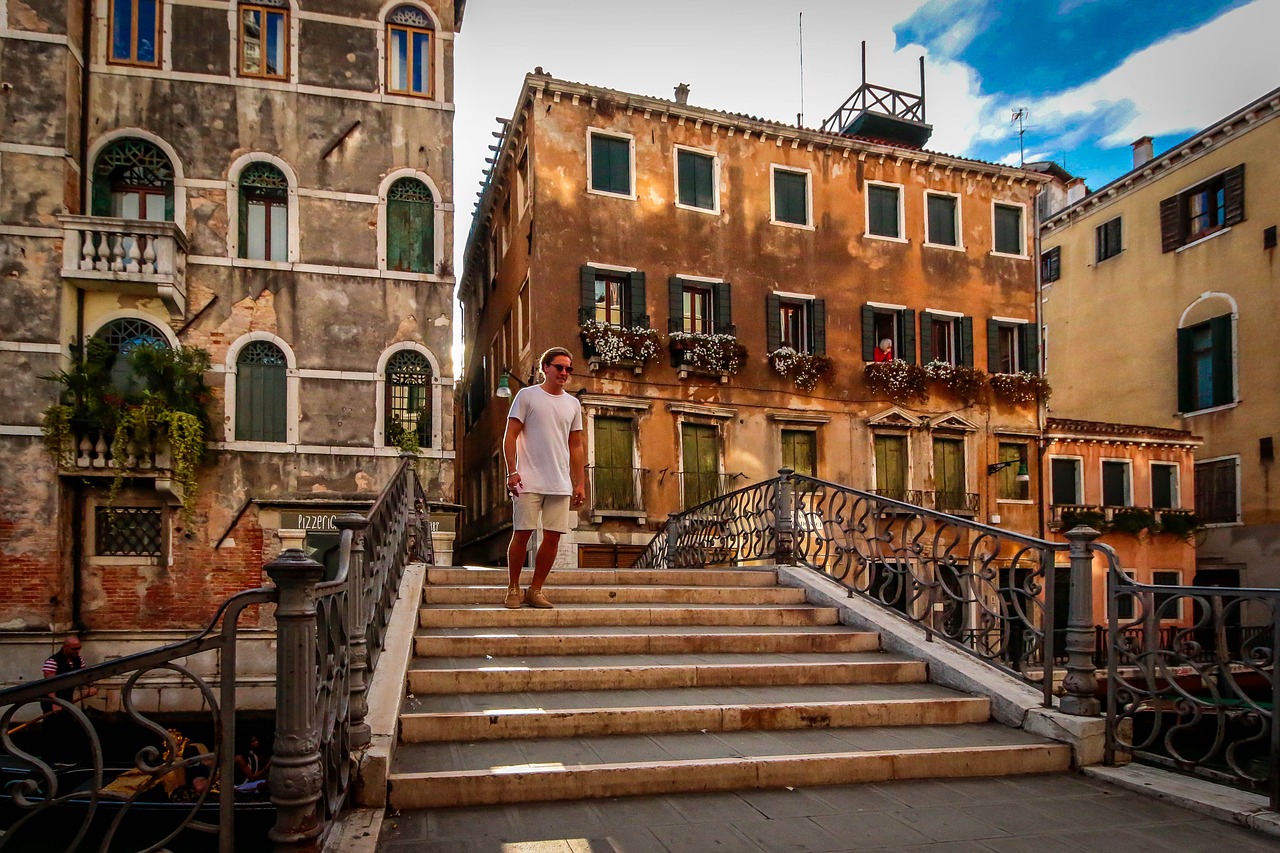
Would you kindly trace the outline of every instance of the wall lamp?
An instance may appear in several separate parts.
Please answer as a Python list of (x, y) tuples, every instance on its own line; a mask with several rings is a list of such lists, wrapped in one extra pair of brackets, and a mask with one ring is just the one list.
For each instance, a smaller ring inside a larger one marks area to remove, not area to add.
[(495, 391), (495, 396), (502, 398), (510, 398), (512, 395), (509, 373), (505, 372), (499, 377), (497, 387)]
[(988, 475), (993, 475), (1005, 468), (1016, 464), (1018, 467), (1015, 479), (1018, 482), (1029, 482), (1030, 478), (1025, 461), (1019, 460), (1007, 460), (1002, 462), (989, 464), (987, 467)]

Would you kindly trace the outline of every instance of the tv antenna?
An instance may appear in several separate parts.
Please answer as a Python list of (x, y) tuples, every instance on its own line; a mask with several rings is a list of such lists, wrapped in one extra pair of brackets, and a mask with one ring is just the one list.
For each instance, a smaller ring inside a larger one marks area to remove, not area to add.
[(1024, 138), (1026, 130), (1024, 122), (1029, 113), (1026, 107), (1012, 111), (1011, 123), (1016, 122), (1019, 128), (1018, 132), (1020, 153), (1020, 166), (1025, 166), (1025, 155)]
[(797, 126), (803, 127), (804, 103), (804, 85), (803, 62), (803, 12), (799, 12), (799, 63), (800, 85), (800, 111), (797, 117)]

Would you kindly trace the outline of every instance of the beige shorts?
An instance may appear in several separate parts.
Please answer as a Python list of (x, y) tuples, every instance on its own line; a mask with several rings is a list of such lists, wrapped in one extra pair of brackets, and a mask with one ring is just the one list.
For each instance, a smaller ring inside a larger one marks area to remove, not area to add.
[(538, 529), (540, 516), (543, 530), (567, 534), (570, 529), (569, 513), (571, 497), (567, 495), (545, 495), (526, 492), (514, 499), (513, 528), (518, 531)]

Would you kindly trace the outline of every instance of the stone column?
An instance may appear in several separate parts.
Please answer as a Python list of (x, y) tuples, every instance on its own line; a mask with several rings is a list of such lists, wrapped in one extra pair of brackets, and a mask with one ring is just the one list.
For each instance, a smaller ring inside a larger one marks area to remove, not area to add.
[(297, 549), (288, 549), (264, 567), (278, 589), (276, 614), (277, 634), (276, 723), (274, 750), (268, 777), (269, 797), (277, 809), (277, 819), (268, 836), (279, 852), (312, 849), (322, 830), (317, 807), (323, 783), (318, 728), (316, 655), (317, 623), (315, 587), (323, 577), (324, 567)]
[(679, 519), (676, 515), (668, 516), (666, 524), (666, 550), (667, 568), (677, 568), (677, 556), (679, 533)]
[(779, 564), (792, 565), (794, 561), (794, 485), (792, 479), (793, 469), (785, 468), (779, 469), (779, 476), (775, 499), (775, 562)]
[[(1089, 545), (1101, 535), (1097, 530), (1082, 525), (1074, 528), (1065, 534), (1069, 542), (1070, 566), (1070, 592), (1068, 622), (1064, 647), (1067, 657), (1066, 674), (1063, 683), (1065, 693), (1060, 702), (1060, 711), (1081, 716), (1098, 716), (1102, 707), (1096, 696), (1097, 680), (1094, 659), (1093, 580), (1093, 560)], [(1051, 623), (1045, 630), (1053, 630)]]
[(336, 518), (335, 523), (340, 532), (351, 531), (352, 539), (347, 584), (347, 607), (348, 643), (350, 650), (350, 673), (349, 736), (352, 749), (369, 744), (371, 737), (370, 727), (365, 720), (368, 709), (367, 699), (368, 675), (367, 625), (369, 618), (369, 607), (366, 599), (367, 573), (363, 540), (369, 520), (356, 513), (346, 513)]

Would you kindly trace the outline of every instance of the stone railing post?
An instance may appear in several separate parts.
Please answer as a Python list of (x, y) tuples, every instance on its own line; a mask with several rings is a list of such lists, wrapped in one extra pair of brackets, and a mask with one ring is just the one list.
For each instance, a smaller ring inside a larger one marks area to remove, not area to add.
[(1068, 621), (1064, 646), (1067, 657), (1066, 674), (1063, 681), (1064, 695), (1059, 704), (1063, 712), (1080, 716), (1097, 716), (1101, 711), (1100, 701), (1096, 698), (1097, 680), (1093, 657), (1095, 636), (1093, 613), (1093, 558), (1089, 545), (1101, 535), (1097, 530), (1081, 525), (1065, 533), (1069, 543), (1070, 569), (1070, 591)]
[(791, 565), (794, 560), (794, 485), (792, 478), (795, 470), (785, 467), (780, 469), (774, 507), (776, 544), (774, 557), (777, 564)]
[(666, 525), (666, 530), (667, 568), (676, 568), (679, 534), (679, 520), (677, 516), (669, 516)]
[(317, 631), (316, 586), (323, 577), (324, 567), (297, 549), (287, 549), (263, 568), (277, 587), (277, 610), (276, 726), (274, 748), (268, 779), (269, 797), (277, 809), (276, 822), (268, 834), (277, 851), (300, 850), (313, 846), (322, 829), (317, 807), (323, 785), (318, 726), (316, 654)]
[(371, 731), (365, 719), (368, 709), (367, 696), (368, 678), (367, 624), (369, 617), (369, 608), (366, 601), (367, 574), (363, 548), (364, 533), (369, 523), (366, 518), (356, 513), (346, 513), (336, 518), (335, 523), (340, 532), (352, 530), (352, 540), (347, 583), (347, 608), (348, 642), (350, 650), (350, 667), (349, 738), (353, 749), (370, 743)]

